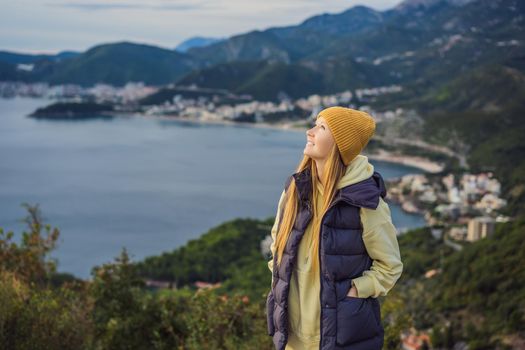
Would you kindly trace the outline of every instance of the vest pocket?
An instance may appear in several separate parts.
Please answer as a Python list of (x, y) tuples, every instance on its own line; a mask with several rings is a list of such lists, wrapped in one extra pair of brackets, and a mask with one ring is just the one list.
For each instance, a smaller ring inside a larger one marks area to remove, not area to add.
[(362, 298), (347, 296), (337, 303), (337, 328), (336, 341), (338, 345), (347, 345), (367, 339), (378, 335), (380, 331), (376, 316), (375, 317), (371, 298)]
[(377, 298), (371, 298), (372, 310), (374, 311), (372, 312), (376, 320), (380, 332), (384, 332), (384, 329), (382, 323), (381, 317), (381, 313), (380, 304)]
[(272, 291), (270, 291), (267, 297), (266, 303), (267, 321), (267, 328), (268, 334), (269, 336), (273, 336), (275, 332), (275, 328), (273, 320), (274, 306), (274, 299)]

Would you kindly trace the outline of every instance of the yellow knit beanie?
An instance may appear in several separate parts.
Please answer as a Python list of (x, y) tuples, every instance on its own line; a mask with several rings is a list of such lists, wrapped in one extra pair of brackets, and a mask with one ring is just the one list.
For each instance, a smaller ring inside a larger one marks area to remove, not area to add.
[(319, 112), (316, 118), (323, 117), (326, 121), (331, 131), (344, 163), (347, 166), (365, 147), (374, 134), (375, 130), (375, 121), (368, 113), (354, 109), (336, 106), (326, 108)]

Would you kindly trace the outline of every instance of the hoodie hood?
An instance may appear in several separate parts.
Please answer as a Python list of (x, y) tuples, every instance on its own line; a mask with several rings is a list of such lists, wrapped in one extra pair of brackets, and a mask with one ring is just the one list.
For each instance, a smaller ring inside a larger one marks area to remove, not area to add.
[[(374, 166), (368, 162), (368, 156), (359, 155), (351, 161), (347, 167), (345, 173), (336, 186), (337, 190), (334, 201), (341, 199), (353, 205), (367, 208), (376, 209), (379, 204), (379, 197), (386, 197), (386, 188), (382, 176), (374, 170)], [(307, 202), (312, 190), (312, 185), (310, 175), (310, 170), (308, 167), (299, 172), (293, 174), (286, 180), (285, 189), (287, 188), (293, 178), (296, 184), (300, 201)], [(322, 186), (317, 188), (323, 193)]]
[[(368, 161), (368, 157), (363, 155), (359, 154), (350, 162), (346, 169), (345, 173), (338, 183), (336, 187), (340, 191), (338, 196), (349, 202), (360, 207), (375, 209), (379, 203), (379, 197), (386, 197), (386, 188), (381, 175), (374, 170), (374, 166)], [(323, 195), (323, 187), (318, 181), (318, 189)]]
[(360, 182), (371, 177), (374, 172), (374, 166), (368, 162), (368, 157), (359, 154), (349, 163), (343, 176), (340, 180), (337, 186), (337, 189), (340, 189), (349, 185)]

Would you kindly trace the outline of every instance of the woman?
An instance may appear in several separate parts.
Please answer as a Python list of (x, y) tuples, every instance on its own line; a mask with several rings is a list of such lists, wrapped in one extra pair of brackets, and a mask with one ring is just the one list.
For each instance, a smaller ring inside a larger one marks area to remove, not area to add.
[(401, 275), (403, 266), (400, 255), (396, 232), (388, 205), (384, 200), (386, 189), (382, 178), (365, 156), (359, 154), (368, 143), (375, 131), (375, 122), (367, 112), (336, 106), (324, 109), (317, 116), (315, 126), (306, 132), (307, 142), (303, 152), (304, 156), (297, 169), (287, 180), (279, 201), (275, 223), (271, 231), (272, 239), (271, 250), (273, 257), (268, 263), (272, 276), (272, 286), (266, 302), (268, 329), (277, 350), (330, 349), (379, 350), (383, 347), (384, 336), (379, 303), (376, 297), (386, 295)]

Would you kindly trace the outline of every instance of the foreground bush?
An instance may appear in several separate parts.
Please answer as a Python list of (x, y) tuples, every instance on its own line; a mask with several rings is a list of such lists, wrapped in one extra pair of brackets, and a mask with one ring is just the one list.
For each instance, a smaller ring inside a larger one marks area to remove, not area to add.
[(266, 335), (266, 320), (264, 312), (264, 297), (252, 301), (245, 295), (226, 294), (213, 290), (196, 291), (188, 287), (182, 289), (153, 292), (146, 289), (135, 265), (131, 263), (125, 248), (114, 262), (92, 268), (92, 281), (80, 281), (69, 274), (56, 274), (56, 262), (48, 259), (48, 253), (55, 247), (59, 234), (58, 230), (42, 223), (38, 207), (27, 206), (30, 214), (26, 219), (30, 231), (22, 233), (22, 242), (18, 244), (12, 241), (13, 232), (5, 233), (0, 227), (0, 349), (18, 350), (59, 349), (86, 349), (90, 350), (125, 349), (272, 349), (271, 338)]

